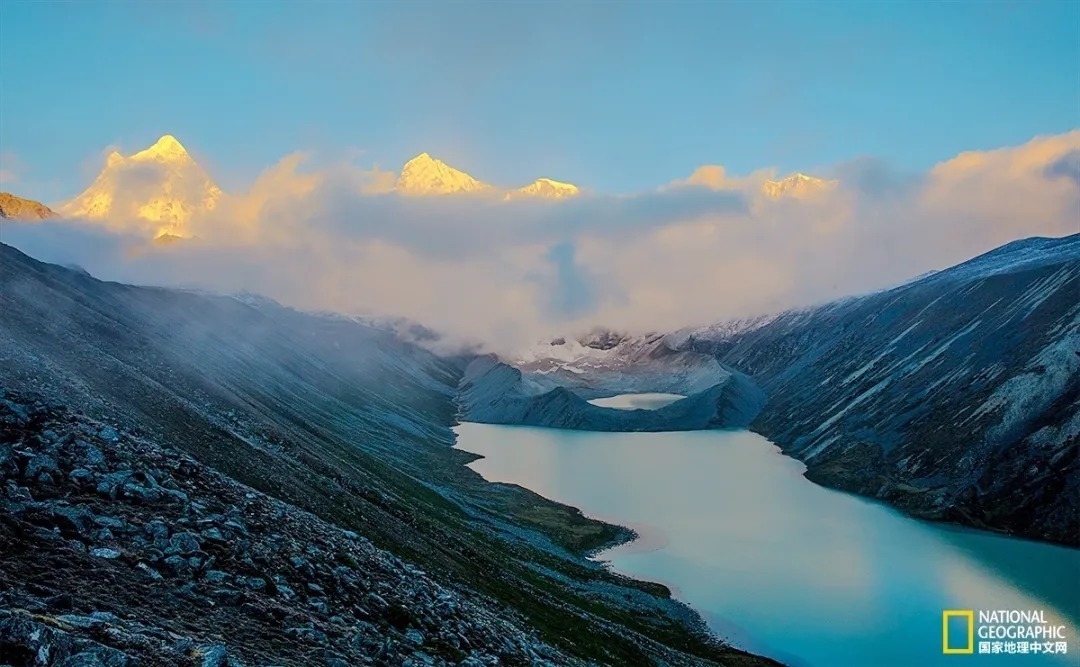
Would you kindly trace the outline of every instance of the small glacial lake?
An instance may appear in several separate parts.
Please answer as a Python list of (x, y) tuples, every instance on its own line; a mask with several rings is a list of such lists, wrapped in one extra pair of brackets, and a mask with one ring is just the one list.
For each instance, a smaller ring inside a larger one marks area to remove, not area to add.
[(587, 402), (597, 406), (625, 410), (643, 409), (654, 410), (666, 406), (685, 397), (681, 395), (665, 393), (641, 393), (639, 394), (627, 394), (611, 397), (592, 399)]
[[(664, 433), (603, 433), (465, 423), (457, 427), (458, 447), (486, 457), (470, 465), (488, 480), (519, 484), (596, 517), (635, 528), (643, 538), (599, 555), (620, 573), (669, 585), (676, 596), (698, 610), (717, 634), (746, 649), (775, 658), (794, 667), (917, 667), (935, 665), (1080, 665), (1080, 551), (912, 520), (881, 504), (817, 486), (803, 478), (804, 464), (785, 456), (767, 439), (747, 431)], [(1049, 622), (1066, 626), (1069, 655), (942, 655), (942, 610), (1043, 609)]]

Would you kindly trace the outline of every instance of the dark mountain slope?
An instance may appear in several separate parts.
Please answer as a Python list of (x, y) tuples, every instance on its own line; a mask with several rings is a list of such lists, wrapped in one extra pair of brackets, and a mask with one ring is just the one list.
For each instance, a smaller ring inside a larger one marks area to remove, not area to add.
[(784, 314), (749, 332), (714, 328), (695, 333), (686, 344), (750, 375), (767, 393), (767, 404), (753, 427), (808, 464), (807, 477), (825, 484), (886, 500), (918, 516), (949, 521), (1075, 545), (1080, 544), (1080, 234), (1060, 239), (1030, 239), (1013, 243), (965, 263), (889, 291)]
[(354, 532), (430, 573), (432, 580), (503, 608), (539, 633), (537, 639), (574, 658), (609, 664), (764, 664), (756, 658), (721, 647), (703, 635), (698, 618), (658, 586), (625, 580), (582, 558), (588, 550), (626, 535), (622, 530), (583, 518), (579, 513), (516, 488), (489, 484), (463, 465), (471, 456), (452, 448), (453, 394), (463, 368), (398, 339), (392, 332), (346, 319), (299, 314), (271, 303), (101, 282), (78, 272), (39, 262), (0, 244), (0, 388), (60, 405), (76, 419), (102, 421), (133, 438), (182, 451), (236, 482), (311, 513), (320, 520)]

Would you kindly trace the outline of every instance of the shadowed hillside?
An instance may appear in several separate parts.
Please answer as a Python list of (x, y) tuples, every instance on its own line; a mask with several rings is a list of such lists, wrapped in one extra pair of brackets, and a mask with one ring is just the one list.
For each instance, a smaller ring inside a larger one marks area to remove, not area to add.
[(753, 427), (808, 464), (807, 477), (827, 485), (880, 498), (919, 516), (1077, 545), (1080, 539), (1080, 234), (1058, 239), (1036, 238), (1014, 242), (967, 262), (888, 291), (783, 314), (749, 329), (717, 327), (694, 332), (685, 347), (711, 353), (721, 362), (748, 374), (766, 391), (768, 401)]
[[(627, 537), (627, 531), (583, 518), (577, 511), (544, 500), (520, 488), (488, 484), (464, 465), (472, 455), (452, 449), (453, 397), (463, 366), (397, 339), (393, 332), (345, 318), (304, 315), (270, 302), (101, 282), (78, 272), (39, 262), (0, 244), (0, 382), (16, 407), (32, 415), (5, 436), (18, 465), (5, 473), (9, 500), (24, 503), (49, 502), (43, 524), (54, 522), (57, 489), (81, 506), (84, 486), (67, 487), (76, 463), (65, 435), (90, 422), (100, 430), (91, 443), (108, 457), (127, 456), (142, 470), (140, 447), (172, 458), (188, 456), (223, 476), (221, 484), (252, 487), (262, 532), (276, 529), (265, 521), (279, 501), (310, 514), (317, 532), (351, 531), (485, 608), (505, 610), (504, 617), (558, 655), (605, 664), (768, 664), (717, 644), (703, 632), (700, 620), (659, 586), (627, 580), (582, 557), (589, 550)], [(68, 592), (54, 609), (57, 576), (85, 577), (64, 569), (91, 563), (79, 556), (44, 573), (21, 561), (24, 597), (4, 598), (5, 608), (36, 601), (39, 616), (55, 617), (70, 608), (123, 615), (128, 609), (108, 608), (91, 581)], [(471, 640), (424, 649), (409, 643), (410, 617), (383, 609), (372, 619), (389, 649), (375, 664), (400, 665), (400, 656), (427, 650), (443, 664), (455, 664), (478, 651), (498, 651), (494, 639), (482, 645)], [(221, 619), (277, 599), (269, 587), (226, 598), (226, 610), (191, 624), (185, 631), (203, 644), (222, 634), (226, 649), (241, 659), (255, 660), (253, 650), (222, 633)], [(169, 622), (171, 604), (204, 604), (208, 557), (219, 555), (214, 547), (188, 545), (201, 560), (183, 571), (180, 588), (194, 596), (133, 608), (150, 627)], [(305, 644), (280, 658), (282, 663), (310, 665), (307, 648), (355, 621), (344, 609), (304, 607)], [(4, 540), (17, 540), (27, 559), (58, 558), (61, 546), (34, 532), (21, 514), (3, 524)], [(119, 538), (113, 542), (90, 536), (83, 545), (120, 551), (102, 571), (125, 580), (142, 552)], [(173, 534), (204, 512), (246, 511), (213, 489), (205, 490), (222, 507), (163, 513)], [(274, 580), (275, 566), (251, 554), (252, 565), (225, 568), (226, 575)], [(258, 621), (265, 632), (284, 632), (298, 621), (291, 611), (289, 627), (273, 614)], [(501, 655), (505, 664), (538, 664), (526, 648)], [(97, 625), (65, 628), (76, 636), (105, 641)], [(43, 486), (42, 470), (26, 468), (39, 455), (54, 461)], [(95, 514), (129, 510), (96, 500), (87, 509)], [(140, 510), (124, 520), (136, 527), (154, 514)], [(167, 598), (176, 586), (171, 581), (149, 587)], [(305, 537), (282, 524), (277, 530), (302, 545)], [(339, 567), (365, 568), (347, 563), (320, 562), (315, 569)], [(296, 572), (279, 570), (289, 588)], [(336, 545), (314, 560), (342, 552)], [(244, 554), (222, 554), (221, 559), (244, 559)], [(125, 446), (110, 447), (113, 432)], [(162, 487), (165, 477), (150, 472)]]

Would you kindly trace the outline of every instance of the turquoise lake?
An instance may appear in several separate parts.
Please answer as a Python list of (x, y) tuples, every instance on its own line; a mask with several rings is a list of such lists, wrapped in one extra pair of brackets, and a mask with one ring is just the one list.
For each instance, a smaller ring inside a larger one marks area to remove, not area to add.
[[(470, 465), (488, 480), (522, 485), (546, 497), (580, 508), (588, 515), (635, 528), (642, 538), (597, 555), (620, 573), (669, 585), (676, 597), (695, 608), (718, 635), (747, 650), (773, 657), (793, 667), (896, 667), (943, 665), (1080, 665), (1080, 551), (910, 519), (884, 505), (815, 485), (803, 477), (804, 464), (781, 454), (779, 448), (761, 436), (747, 431), (708, 431), (665, 433), (603, 433), (466, 423), (456, 427), (459, 448), (485, 456)], [(1049, 623), (1066, 626), (1068, 655), (942, 655), (942, 611), (947, 610), (1043, 609)]]

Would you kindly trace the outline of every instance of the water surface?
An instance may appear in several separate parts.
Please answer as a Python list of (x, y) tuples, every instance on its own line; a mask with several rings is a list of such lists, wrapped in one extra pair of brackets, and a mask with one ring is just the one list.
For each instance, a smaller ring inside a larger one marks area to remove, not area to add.
[[(620, 573), (668, 584), (679, 598), (696, 608), (716, 632), (740, 646), (795, 666), (836, 667), (874, 667), (938, 665), (1077, 665), (1080, 614), (1080, 551), (912, 520), (883, 505), (815, 485), (803, 477), (804, 466), (759, 435), (743, 431), (705, 431), (682, 433), (605, 433), (465, 423), (457, 427), (459, 448), (486, 456), (471, 465), (487, 479), (519, 484), (548, 497), (580, 508), (587, 514), (634, 527), (646, 538), (601, 554)], [(1044, 609), (1051, 618), (1068, 626), (1069, 656), (979, 655), (961, 656), (941, 654), (941, 614), (944, 609)]]
[(597, 406), (625, 410), (643, 409), (650, 410), (655, 410), (685, 398), (683, 395), (664, 393), (638, 393), (636, 394), (625, 394), (609, 397), (593, 399), (587, 402)]

